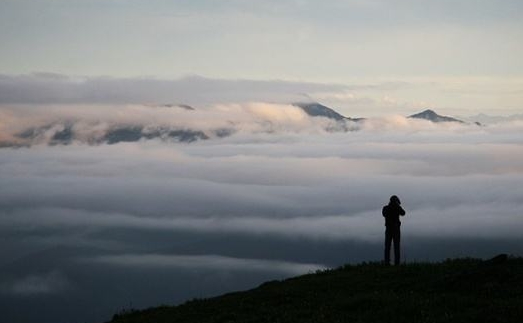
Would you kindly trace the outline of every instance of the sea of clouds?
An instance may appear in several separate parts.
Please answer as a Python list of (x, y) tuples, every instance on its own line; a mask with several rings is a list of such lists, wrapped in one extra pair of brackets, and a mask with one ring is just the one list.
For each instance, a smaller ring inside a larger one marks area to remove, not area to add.
[[(190, 110), (174, 106), (138, 104), (57, 104), (3, 103), (0, 109), (0, 133), (3, 141), (20, 143), (0, 149), (0, 310), (9, 321), (38, 322), (102, 322), (121, 309), (179, 303), (194, 297), (206, 297), (234, 290), (250, 288), (264, 282), (350, 263), (381, 260), (384, 228), (381, 210), (393, 193), (400, 197), (407, 212), (402, 224), (403, 261), (434, 261), (452, 257), (491, 257), (500, 252), (522, 255), (523, 205), (523, 124), (516, 120), (481, 126), (455, 123), (439, 124), (390, 115), (338, 128), (335, 120), (307, 115), (299, 108), (287, 103), (245, 102), (210, 104)], [(116, 124), (195, 129), (206, 132), (226, 127), (235, 129), (230, 135), (187, 143), (161, 138), (109, 144), (90, 140)], [(72, 122), (78, 136), (67, 144), (48, 145), (56, 129), (46, 128), (42, 136), (25, 143), (17, 134), (26, 129), (51, 125), (58, 128)]]

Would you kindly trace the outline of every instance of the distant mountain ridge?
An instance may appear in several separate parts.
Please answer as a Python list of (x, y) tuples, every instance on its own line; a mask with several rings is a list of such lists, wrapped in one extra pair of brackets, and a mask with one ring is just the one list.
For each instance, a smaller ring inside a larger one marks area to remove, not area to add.
[[(159, 138), (161, 139), (189, 143), (199, 140), (205, 140), (210, 138), (203, 131), (186, 129), (178, 129), (166, 127), (161, 127), (149, 128), (139, 125), (113, 125), (101, 137), (89, 138), (88, 140), (90, 144), (116, 144), (122, 142), (134, 142), (144, 140)], [(76, 138), (73, 122), (68, 122), (64, 124), (51, 124), (40, 127), (29, 128), (16, 135), (21, 139), (38, 142), (42, 140), (46, 133), (50, 131), (54, 128), (55, 130), (51, 137), (46, 139), (49, 145), (67, 145), (72, 143)], [(219, 129), (212, 132), (217, 137), (222, 137), (230, 133), (222, 129)]]
[(328, 107), (317, 102), (302, 103), (298, 102), (291, 105), (299, 107), (306, 113), (310, 116), (317, 117), (325, 117), (331, 119), (339, 121), (349, 119), (334, 110)]
[[(67, 145), (76, 141), (94, 145), (107, 143), (112, 144), (123, 142), (133, 142), (144, 140), (159, 139), (169, 141), (188, 143), (215, 138), (222, 138), (230, 136), (237, 132), (239, 123), (231, 122), (224, 127), (213, 129), (200, 129), (196, 126), (186, 126), (182, 124), (175, 126), (166, 126), (151, 124), (129, 124), (121, 123), (105, 124), (102, 120), (94, 122), (87, 122), (80, 127), (76, 127), (78, 120), (70, 119), (57, 121), (42, 125), (29, 127), (24, 130), (14, 134), (18, 142), (0, 141), (0, 147), (29, 146), (35, 144), (60, 145)], [(309, 116), (313, 118), (321, 117), (331, 120), (331, 124), (323, 124), (326, 132), (346, 132), (360, 129), (356, 124), (365, 122), (369, 119), (345, 117), (334, 109), (317, 102), (297, 102), (290, 105), (300, 108)], [(435, 111), (428, 109), (419, 113), (408, 116), (408, 118), (426, 120), (436, 123), (452, 122), (466, 124), (461, 120), (447, 116), (439, 115)], [(184, 110), (189, 114), (196, 110), (193, 106), (182, 104), (148, 104), (147, 107), (153, 108), (170, 108)], [(268, 121), (263, 123), (267, 128), (267, 133), (272, 133), (272, 126), (278, 121)], [(85, 134), (86, 129), (93, 128), (92, 134)], [(101, 126), (105, 130), (101, 133), (95, 129), (100, 129)], [(78, 128), (82, 128), (83, 133), (79, 133)], [(264, 132), (261, 128), (258, 132)]]
[(299, 107), (306, 113), (310, 116), (315, 117), (324, 117), (338, 121), (343, 121), (347, 120), (357, 122), (365, 120), (364, 118), (357, 118), (347, 117), (342, 115), (333, 109), (317, 102), (298, 102), (296, 103), (292, 103), (293, 106)]
[(411, 115), (407, 118), (422, 119), (423, 119), (431, 121), (436, 123), (445, 122), (453, 122), (464, 123), (464, 121), (451, 117), (447, 116), (443, 116), (438, 114), (434, 111), (430, 109), (428, 109), (419, 113)]

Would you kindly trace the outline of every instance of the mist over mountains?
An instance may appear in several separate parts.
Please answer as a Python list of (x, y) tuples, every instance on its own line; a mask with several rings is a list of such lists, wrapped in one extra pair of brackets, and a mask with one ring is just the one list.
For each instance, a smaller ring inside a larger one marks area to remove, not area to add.
[(222, 105), (199, 109), (185, 104), (140, 105), (108, 107), (93, 106), (51, 107), (47, 109), (26, 107), (26, 113), (21, 112), (24, 108), (17, 110), (7, 110), (6, 116), (13, 123), (8, 126), (4, 123), (0, 146), (30, 146), (35, 144), (64, 145), (79, 143), (94, 145), (157, 139), (167, 141), (189, 143), (201, 140), (219, 139), (239, 133), (322, 133), (345, 132), (380, 127), (377, 122), (383, 123), (382, 128), (393, 127), (398, 120), (408, 126), (431, 129), (431, 125), (423, 122), (440, 123), (468, 126), (465, 122), (455, 118), (439, 115), (430, 109), (405, 118), (398, 116), (394, 119), (346, 117), (329, 107), (316, 102), (299, 102), (290, 104), (253, 103)]
[(349, 263), (381, 260), (384, 228), (380, 209), (392, 193), (400, 196), (408, 215), (402, 223), (405, 261), (441, 260), (450, 257), (488, 257), (500, 253), (523, 254), (521, 211), (523, 162), (523, 122), (517, 117), (477, 126), (476, 120), (433, 111), (412, 115), (426, 108), (384, 109), (381, 117), (350, 113), (350, 109), (312, 98), (342, 93), (341, 99), (355, 100), (345, 87), (304, 83), (212, 80), (193, 77), (176, 81), (104, 79), (76, 79), (59, 75), (14, 76), (0, 76), (0, 224), (0, 311), (5, 321), (55, 323), (106, 321), (120, 309), (180, 303), (194, 297), (206, 297), (255, 286), (262, 282)]
[[(282, 81), (228, 80), (189, 76), (175, 80), (140, 78), (82, 77), (50, 73), (34, 73), (25, 75), (0, 75), (0, 147), (14, 147), (38, 145), (68, 145), (76, 143), (89, 145), (112, 144), (145, 140), (188, 143), (219, 139), (237, 135), (278, 134), (327, 134), (357, 131), (435, 131), (446, 130), (477, 131), (477, 126), (494, 126), (489, 131), (505, 127), (518, 128), (522, 117), (489, 117), (485, 115), (474, 117), (456, 117), (440, 115), (433, 110), (420, 108), (420, 104), (410, 107), (408, 111), (425, 110), (418, 113), (405, 113), (405, 105), (390, 98), (383, 98), (383, 115), (370, 117), (361, 114), (361, 106), (374, 106), (380, 102), (372, 98), (357, 95), (358, 91), (371, 91), (389, 90), (410, 85), (385, 83), (381, 84), (348, 85)], [(359, 112), (352, 112), (350, 106), (359, 107)], [(335, 103), (330, 104), (314, 98), (322, 98)], [(338, 105), (344, 102), (348, 103), (342, 108)]]

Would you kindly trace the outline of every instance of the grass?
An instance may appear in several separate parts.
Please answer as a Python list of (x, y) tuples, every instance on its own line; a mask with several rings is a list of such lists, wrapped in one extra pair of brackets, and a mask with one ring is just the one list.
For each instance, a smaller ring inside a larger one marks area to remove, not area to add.
[(446, 322), (523, 322), (523, 258), (510, 257), (499, 261), (482, 261), (478, 259), (461, 259), (449, 260), (439, 263), (419, 263), (392, 267), (374, 263), (365, 263), (358, 265), (347, 265), (339, 268), (301, 276), (281, 281), (267, 282), (252, 290), (227, 294), (222, 296), (206, 299), (195, 299), (178, 306), (165, 306), (116, 314), (110, 323), (180, 323), (184, 322), (205, 323), (230, 322), (252, 323), (265, 322), (298, 322), (303, 323), (366, 322)]

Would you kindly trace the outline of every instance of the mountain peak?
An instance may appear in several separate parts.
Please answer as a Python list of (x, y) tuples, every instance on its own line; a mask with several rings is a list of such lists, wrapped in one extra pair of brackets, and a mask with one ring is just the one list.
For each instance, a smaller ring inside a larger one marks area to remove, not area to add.
[(441, 122), (455, 122), (462, 123), (464, 122), (460, 120), (452, 117), (439, 115), (434, 111), (430, 109), (427, 109), (419, 113), (415, 114), (413, 114), (407, 118), (423, 119), (438, 123)]
[(418, 114), (432, 115), (436, 116), (438, 115), (435, 111), (430, 109), (427, 109), (423, 111)]
[(298, 102), (291, 104), (300, 108), (306, 113), (311, 116), (316, 117), (325, 117), (331, 119), (337, 120), (338, 121), (348, 119), (334, 110), (317, 102)]

